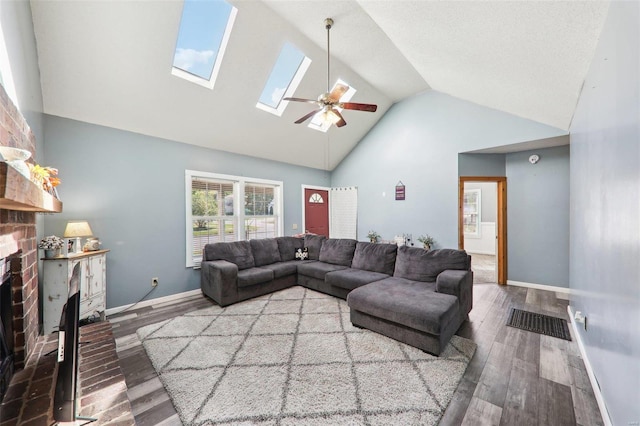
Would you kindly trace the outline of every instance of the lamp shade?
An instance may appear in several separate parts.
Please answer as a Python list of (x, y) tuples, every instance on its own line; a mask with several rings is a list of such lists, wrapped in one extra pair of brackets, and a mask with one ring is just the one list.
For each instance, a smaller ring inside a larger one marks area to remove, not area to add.
[(87, 221), (71, 221), (67, 223), (63, 236), (66, 238), (85, 237), (92, 236), (92, 231)]

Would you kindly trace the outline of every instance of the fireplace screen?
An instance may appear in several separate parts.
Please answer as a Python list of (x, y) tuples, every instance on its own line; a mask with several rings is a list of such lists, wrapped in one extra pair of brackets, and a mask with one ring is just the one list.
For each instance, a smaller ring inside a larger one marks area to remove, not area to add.
[(0, 261), (0, 268), (2, 280), (0, 287), (0, 402), (2, 401), (10, 382), (14, 369), (13, 348), (12, 309), (10, 275), (8, 265), (4, 259)]

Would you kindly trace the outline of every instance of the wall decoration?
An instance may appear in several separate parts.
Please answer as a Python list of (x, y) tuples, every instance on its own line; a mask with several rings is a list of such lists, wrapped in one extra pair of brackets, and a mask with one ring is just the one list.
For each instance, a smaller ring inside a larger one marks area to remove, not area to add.
[(395, 199), (398, 200), (405, 200), (405, 185), (401, 182), (403, 181), (399, 181), (395, 188)]

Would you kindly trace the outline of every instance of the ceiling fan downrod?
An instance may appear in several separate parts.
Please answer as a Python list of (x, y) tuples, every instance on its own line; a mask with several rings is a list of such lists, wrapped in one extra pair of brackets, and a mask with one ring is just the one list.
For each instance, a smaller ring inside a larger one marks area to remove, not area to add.
[(325, 22), (325, 27), (327, 31), (327, 93), (331, 92), (330, 91), (330, 30), (332, 27), (334, 23), (333, 19), (329, 18), (326, 18), (324, 22)]

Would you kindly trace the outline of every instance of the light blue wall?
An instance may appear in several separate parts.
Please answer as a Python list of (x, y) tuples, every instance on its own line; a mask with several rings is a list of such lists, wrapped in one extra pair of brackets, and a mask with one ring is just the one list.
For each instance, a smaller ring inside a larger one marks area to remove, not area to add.
[(59, 187), (59, 194), (64, 203), (64, 213), (45, 217), (45, 230), (47, 234), (62, 235), (67, 220), (88, 219), (94, 233), (111, 252), (107, 255), (107, 307), (111, 308), (135, 302), (150, 290), (151, 277), (159, 277), (160, 284), (150, 298), (169, 295), (199, 288), (199, 271), (185, 268), (185, 169), (284, 181), (284, 225), (286, 234), (292, 234), (292, 223), (301, 224), (301, 184), (329, 186), (329, 172), (212, 150), (86, 123), (45, 115), (44, 125), (47, 138), (45, 153), (48, 163), (59, 168), (62, 183)]
[(571, 175), (570, 304), (572, 309), (582, 311), (587, 317), (588, 329), (579, 331), (587, 356), (596, 377), (613, 425), (640, 424), (640, 261), (640, 38), (640, 3), (613, 1), (574, 116), (571, 128)]
[[(570, 150), (568, 146), (550, 148), (506, 154), (507, 194), (508, 280), (561, 287), (569, 287), (569, 168)], [(532, 164), (527, 160), (532, 153), (540, 156), (540, 161), (536, 164)]]
[[(374, 229), (386, 240), (397, 234), (410, 233), (415, 237), (426, 232), (436, 239), (436, 247), (457, 247), (458, 153), (563, 135), (565, 131), (484, 107), (433, 91), (428, 91), (395, 104), (331, 175), (332, 186), (358, 186), (358, 239), (364, 240), (369, 229)], [(406, 186), (406, 201), (394, 201), (394, 186), (401, 180)], [(492, 170), (501, 170), (494, 160)]]

